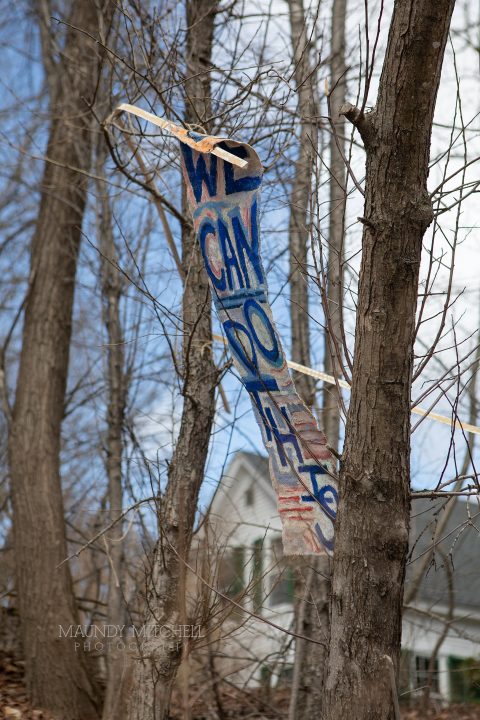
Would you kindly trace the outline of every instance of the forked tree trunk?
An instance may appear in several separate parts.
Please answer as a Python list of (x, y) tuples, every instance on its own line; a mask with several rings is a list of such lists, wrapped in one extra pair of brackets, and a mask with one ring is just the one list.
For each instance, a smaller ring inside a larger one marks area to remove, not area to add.
[(58, 62), (47, 156), (52, 162), (46, 162), (41, 188), (40, 210), (32, 243), (30, 285), (26, 302), (23, 338), (9, 446), (14, 518), (14, 542), (18, 599), (28, 690), (35, 704), (48, 709), (59, 719), (86, 720), (98, 717), (99, 696), (87, 670), (84, 653), (75, 651), (74, 640), (60, 636), (60, 626), (65, 631), (78, 620), (69, 565), (58, 566), (67, 556), (60, 469), (61, 425), (64, 411), (76, 267), (88, 178), (72, 169), (89, 170), (92, 146), (91, 113), (88, 103), (94, 102), (100, 69), (99, 47), (90, 37), (99, 38), (100, 28), (109, 26), (114, 6), (108, 2), (102, 14), (93, 0), (74, 3), (64, 49)]
[[(182, 382), (183, 406), (179, 436), (169, 468), (167, 489), (158, 507), (159, 537), (152, 559), (151, 574), (147, 581), (145, 631), (146, 637), (134, 673), (132, 698), (129, 710), (129, 720), (163, 720), (167, 718), (172, 687), (182, 656), (182, 641), (177, 642), (179, 625), (187, 624), (185, 605), (185, 583), (186, 569), (184, 563), (188, 558), (199, 492), (203, 478), (215, 408), (215, 389), (218, 377), (212, 354), (211, 306), (210, 293), (201, 253), (190, 223), (186, 221), (182, 227), (182, 260), (184, 280), (183, 305), (183, 375)], [(187, 0), (187, 40), (186, 45), (185, 120), (198, 130), (199, 126), (208, 132), (211, 113), (210, 67), (214, 24), (217, 8), (217, 0)], [(162, 637), (153, 637), (154, 626), (163, 626)], [(186, 195), (183, 187), (183, 213), (188, 218)]]
[(422, 238), (434, 215), (427, 189), (428, 163), (434, 109), (454, 0), (396, 0), (375, 109), (365, 116), (353, 106), (344, 107), (345, 116), (358, 127), (365, 145), (367, 158), (363, 245), (357, 313), (354, 371), (345, 445), (340, 474), (340, 502), (336, 530), (332, 601), (330, 650), (324, 715), (326, 719), (385, 720), (392, 717), (392, 692), (388, 663), (399, 664), (403, 589), (408, 541), (410, 495), (410, 402), (415, 314)]

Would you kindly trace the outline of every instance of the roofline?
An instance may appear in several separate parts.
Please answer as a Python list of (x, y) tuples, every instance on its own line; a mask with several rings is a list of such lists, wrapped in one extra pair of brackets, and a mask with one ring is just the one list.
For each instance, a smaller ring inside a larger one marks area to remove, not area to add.
[[(232, 470), (236, 470), (237, 465), (239, 470), (243, 465), (253, 476), (259, 476), (264, 480), (263, 488), (276, 505), (276, 494), (271, 483), (269, 474), (268, 476), (259, 471), (250, 458), (249, 453), (241, 451), (236, 451), (232, 459), (226, 467), (218, 482), (207, 509), (206, 514), (210, 513), (212, 509), (222, 484), (222, 480), (229, 475), (233, 477), (235, 474)], [(266, 456), (260, 456), (267, 460)]]
[[(436, 603), (423, 599), (419, 599), (404, 607), (403, 614), (409, 611), (425, 613), (433, 612), (432, 620), (439, 619), (439, 616), (448, 616), (449, 612), (448, 606), (440, 602)], [(472, 621), (480, 624), (480, 611), (477, 607), (456, 604), (453, 611), (452, 618), (452, 622)]]

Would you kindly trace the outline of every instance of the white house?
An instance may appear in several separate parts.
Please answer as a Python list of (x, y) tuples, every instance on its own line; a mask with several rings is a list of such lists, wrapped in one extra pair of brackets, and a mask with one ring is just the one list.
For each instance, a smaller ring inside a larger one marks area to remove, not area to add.
[[(232, 627), (223, 644), (225, 660), (233, 681), (253, 685), (267, 681), (275, 683), (290, 675), (293, 657), (293, 637), (283, 630), (292, 631), (294, 588), (292, 566), (282, 558), (281, 526), (277, 511), (275, 494), (270, 482), (267, 458), (240, 451), (234, 457), (223, 476), (210, 506), (210, 524), (222, 555), (218, 580), (218, 588), (236, 603), (230, 622)], [(436, 650), (432, 691), (447, 700), (480, 702), (480, 547), (478, 526), (474, 523), (480, 509), (458, 499), (445, 533), (446, 538), (438, 546), (433, 563), (421, 584), (415, 600), (405, 611), (403, 621), (401, 692), (407, 695), (425, 685), (430, 658)], [(415, 560), (423, 556), (434, 536), (436, 519), (441, 511), (442, 503), (422, 499), (413, 501), (411, 529), (411, 561), (407, 574), (407, 583), (415, 569)]]

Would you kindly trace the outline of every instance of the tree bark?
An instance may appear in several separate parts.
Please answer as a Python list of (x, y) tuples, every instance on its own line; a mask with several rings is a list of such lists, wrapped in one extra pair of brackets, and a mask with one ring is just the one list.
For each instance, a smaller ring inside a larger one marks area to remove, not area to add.
[(349, 105), (343, 111), (361, 132), (367, 155), (363, 248), (358, 297), (354, 367), (344, 453), (340, 473), (340, 505), (337, 519), (332, 598), (330, 650), (324, 715), (329, 720), (351, 717), (357, 720), (385, 720), (392, 717), (392, 690), (388, 669), (389, 658), (398, 668), (404, 576), (408, 541), (410, 497), (410, 402), (415, 312), (423, 236), (434, 215), (427, 189), (429, 152), (434, 109), (454, 0), (396, 0), (375, 109), (366, 115)]
[(84, 653), (75, 651), (74, 640), (60, 636), (59, 626), (66, 630), (78, 621), (69, 565), (58, 566), (67, 556), (60, 471), (61, 426), (64, 410), (76, 266), (86, 199), (87, 178), (71, 168), (89, 171), (92, 146), (90, 103), (94, 103), (102, 57), (96, 44), (89, 36), (99, 37), (100, 27), (109, 25), (113, 11), (111, 3), (101, 14), (93, 1), (73, 3), (64, 49), (57, 66), (58, 80), (52, 104), (52, 118), (45, 166), (38, 219), (32, 242), (30, 283), (25, 308), (23, 339), (9, 444), (14, 520), (14, 539), (19, 613), (21, 620), (27, 687), (34, 703), (51, 711), (56, 717), (71, 720), (87, 720), (98, 717), (99, 695), (86, 666)]
[[(294, 62), (294, 77), (298, 95), (298, 113), (300, 117), (300, 133), (290, 203), (289, 236), (290, 280), (290, 314), (292, 343), (291, 356), (294, 361), (310, 367), (309, 305), (308, 288), (308, 248), (310, 233), (310, 218), (313, 177), (315, 166), (318, 138), (317, 124), (319, 115), (315, 84), (316, 74), (310, 63), (310, 45), (307, 30), (303, 0), (288, 0)], [(315, 381), (310, 376), (294, 372), (296, 388), (307, 406), (311, 408), (315, 400)]]
[[(329, 141), (330, 155), (330, 180), (329, 184), (330, 204), (328, 247), (328, 263), (326, 275), (325, 340), (325, 373), (338, 377), (341, 373), (342, 328), (343, 316), (343, 266), (346, 198), (346, 171), (344, 159), (345, 139), (345, 122), (339, 111), (345, 102), (346, 85), (345, 42), (346, 0), (334, 0), (332, 8), (332, 17), (331, 30), (332, 36), (331, 59), (331, 87), (330, 104), (333, 126)], [(322, 415), (323, 429), (329, 445), (338, 451), (340, 435), (340, 415), (338, 391), (336, 385), (324, 384), (323, 392)]]
[[(325, 340), (324, 365), (325, 373), (339, 377), (341, 365), (343, 282), (343, 258), (346, 196), (346, 170), (342, 152), (345, 146), (345, 122), (339, 112), (345, 101), (346, 84), (345, 79), (345, 34), (346, 0), (334, 0), (332, 7), (331, 38), (331, 86), (334, 90), (329, 98), (334, 129), (330, 137), (330, 178), (329, 182), (330, 204), (327, 269), (326, 274)], [(299, 581), (296, 587), (298, 608), (297, 632), (318, 642), (311, 644), (297, 638), (292, 695), (290, 706), (290, 720), (316, 720), (323, 707), (324, 695), (324, 679), (327, 668), (330, 625), (329, 608), (331, 561), (328, 555), (302, 562), (304, 566), (300, 571), (303, 581)], [(337, 386), (324, 384), (320, 414), (322, 428), (328, 440), (328, 445), (338, 451), (340, 435), (340, 410)]]
[[(298, 155), (295, 167), (290, 203), (289, 236), (290, 264), (290, 312), (293, 361), (311, 366), (309, 319), (308, 272), (308, 254), (311, 222), (309, 218), (312, 208), (318, 138), (317, 74), (311, 62), (311, 49), (303, 0), (288, 0), (294, 64), (294, 78), (298, 96), (298, 113), (300, 120), (300, 130)], [(289, 720), (317, 718), (323, 695), (323, 669), (325, 665), (329, 623), (328, 612), (328, 594), (329, 558), (325, 555), (318, 558), (296, 558), (293, 566), (295, 574), (295, 629), (298, 634), (323, 644), (311, 643), (299, 638), (295, 639), (295, 658), (289, 710)], [(300, 395), (308, 407), (312, 408), (315, 401), (315, 383), (312, 377), (298, 373), (295, 377), (295, 385)]]
[(295, 655), (291, 695), (289, 709), (289, 720), (315, 720), (320, 717), (323, 700), (323, 678), (328, 655), (329, 622), (330, 558), (325, 554), (314, 558), (296, 558), (295, 591), (295, 631), (314, 642), (309, 642), (297, 637), (295, 641)]
[[(178, 624), (187, 624), (185, 604), (185, 570), (184, 560), (188, 559), (199, 492), (203, 478), (215, 409), (215, 389), (218, 377), (212, 354), (211, 305), (210, 293), (201, 253), (190, 223), (186, 219), (182, 226), (182, 260), (184, 280), (183, 306), (183, 327), (184, 331), (182, 392), (183, 406), (179, 436), (169, 468), (166, 492), (158, 506), (159, 537), (153, 556), (150, 576), (147, 587), (145, 627), (146, 637), (142, 645), (141, 657), (135, 668), (129, 715), (130, 720), (163, 720), (167, 718), (172, 687), (182, 656), (182, 641), (178, 639)], [(217, 0), (187, 0), (186, 76), (185, 87), (185, 119), (186, 123), (209, 132), (211, 111), (210, 68), (214, 23), (218, 5)], [(154, 628), (159, 625), (170, 630), (170, 638), (165, 629), (162, 637), (151, 637)], [(182, 203), (185, 219), (188, 211), (185, 188), (183, 187)]]
[[(123, 509), (122, 458), (123, 452), (123, 430), (127, 393), (127, 379), (124, 366), (124, 341), (120, 313), (120, 302), (122, 295), (122, 279), (117, 267), (118, 259), (113, 232), (111, 206), (106, 184), (99, 180), (98, 185), (98, 221), (99, 247), (101, 255), (101, 282), (104, 311), (104, 321), (107, 333), (107, 431), (105, 451), (105, 464), (108, 483), (108, 524), (119, 518)], [(107, 550), (108, 568), (107, 623), (120, 628), (125, 622), (126, 610), (122, 589), (124, 566), (123, 527), (119, 520), (104, 537)], [(107, 654), (107, 675), (102, 720), (118, 720), (121, 716), (121, 692), (125, 655), (115, 648), (116, 643), (111, 643), (112, 647)], [(104, 138), (100, 136), (101, 147), (98, 153), (98, 176), (102, 178), (105, 159)]]

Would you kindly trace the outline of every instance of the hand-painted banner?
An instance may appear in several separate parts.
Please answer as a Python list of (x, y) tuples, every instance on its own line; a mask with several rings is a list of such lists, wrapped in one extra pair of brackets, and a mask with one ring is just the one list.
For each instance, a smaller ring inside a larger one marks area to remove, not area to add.
[[(254, 150), (245, 144), (189, 133), (188, 144), (181, 143), (182, 165), (192, 217), (210, 282), (216, 309), (243, 384), (249, 393), (269, 457), (271, 478), (278, 497), (279, 512), (282, 519), (284, 552), (288, 555), (319, 554), (333, 551), (334, 529), (338, 496), (336, 484), (333, 477), (335, 465), (324, 435), (319, 429), (312, 414), (296, 393), (279, 336), (274, 324), (267, 294), (267, 282), (260, 255), (259, 200), (262, 177), (262, 166)], [(213, 148), (225, 151), (247, 162), (242, 169), (211, 153)]]

